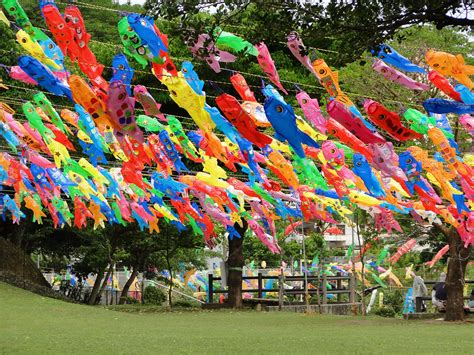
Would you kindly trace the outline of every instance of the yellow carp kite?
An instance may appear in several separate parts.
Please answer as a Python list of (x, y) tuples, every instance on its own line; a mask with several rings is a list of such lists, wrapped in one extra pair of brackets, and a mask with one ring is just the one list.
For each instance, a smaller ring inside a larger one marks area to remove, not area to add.
[(469, 88), (471, 91), (474, 86), (474, 84), (469, 77), (470, 75), (474, 75), (474, 66), (465, 64), (464, 58), (460, 54), (456, 55), (444, 52), (438, 51), (430, 50), (426, 53), (425, 58), (429, 66), (436, 70), (438, 72), (444, 75), (453, 77), (462, 84)]

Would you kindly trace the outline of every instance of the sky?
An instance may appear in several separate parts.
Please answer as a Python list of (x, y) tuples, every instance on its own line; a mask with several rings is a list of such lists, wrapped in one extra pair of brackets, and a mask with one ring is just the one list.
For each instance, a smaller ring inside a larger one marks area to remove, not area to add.
[[(144, 4), (145, 2), (145, 0), (131, 0), (131, 3), (134, 4)], [(127, 2), (127, 0), (119, 0), (119, 3), (122, 4), (126, 4)]]

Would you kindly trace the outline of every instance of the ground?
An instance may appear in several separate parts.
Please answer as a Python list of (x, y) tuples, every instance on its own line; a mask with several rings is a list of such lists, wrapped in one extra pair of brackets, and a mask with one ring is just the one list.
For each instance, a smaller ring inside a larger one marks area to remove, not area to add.
[(0, 283), (0, 354), (21, 353), (87, 353), (224, 353), (377, 353), (472, 353), (472, 337), (474, 333), (474, 323), (450, 324), (440, 321), (407, 321), (395, 319), (307, 315), (292, 313), (270, 312), (191, 311), (150, 313), (125, 313), (98, 307), (72, 304), (44, 297)]

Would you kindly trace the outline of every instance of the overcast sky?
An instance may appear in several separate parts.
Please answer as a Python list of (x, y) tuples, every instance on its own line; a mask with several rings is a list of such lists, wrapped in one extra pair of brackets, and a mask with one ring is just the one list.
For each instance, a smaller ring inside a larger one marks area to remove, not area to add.
[[(131, 0), (131, 3), (134, 4), (144, 4), (145, 2), (145, 0)], [(127, 2), (127, 0), (120, 0), (118, 1), (122, 4), (126, 4)]]

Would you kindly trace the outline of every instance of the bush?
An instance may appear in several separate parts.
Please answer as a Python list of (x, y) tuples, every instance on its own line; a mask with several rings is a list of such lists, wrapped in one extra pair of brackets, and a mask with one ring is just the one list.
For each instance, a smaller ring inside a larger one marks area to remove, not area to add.
[(191, 302), (184, 300), (179, 300), (175, 302), (174, 301), (173, 306), (176, 307), (189, 308), (193, 308), (194, 306)]
[(375, 314), (382, 317), (392, 318), (396, 316), (397, 313), (392, 306), (388, 305), (386, 305), (384, 306), (375, 308), (374, 311)]
[(384, 304), (385, 306), (389, 306), (393, 309), (395, 313), (400, 314), (401, 314), (403, 310), (404, 300), (404, 290), (400, 289), (393, 289), (391, 290), (384, 290)]
[(128, 304), (138, 304), (139, 302), (136, 298), (132, 297), (130, 297), (130, 296), (126, 298), (125, 303)]
[(144, 290), (143, 296), (143, 300), (145, 304), (160, 305), (166, 300), (166, 296), (164, 292), (159, 289), (155, 287), (150, 285), (151, 286), (147, 286)]

